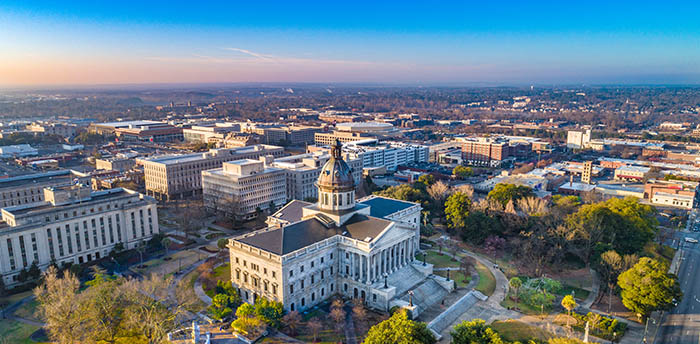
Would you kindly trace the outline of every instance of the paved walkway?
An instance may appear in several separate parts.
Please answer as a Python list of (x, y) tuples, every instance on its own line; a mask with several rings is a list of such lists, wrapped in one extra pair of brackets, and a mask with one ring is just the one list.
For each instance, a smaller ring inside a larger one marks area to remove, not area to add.
[(589, 270), (592, 276), (592, 287), (591, 291), (586, 299), (587, 300), (582, 301), (580, 306), (584, 308), (591, 308), (594, 302), (597, 300), (600, 289), (600, 283), (598, 274), (592, 269)]

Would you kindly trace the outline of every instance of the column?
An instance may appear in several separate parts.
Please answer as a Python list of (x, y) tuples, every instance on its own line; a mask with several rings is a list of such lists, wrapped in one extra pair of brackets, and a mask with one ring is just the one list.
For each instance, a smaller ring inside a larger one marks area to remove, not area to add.
[(370, 255), (366, 255), (365, 257), (366, 265), (366, 271), (365, 282), (366, 284), (370, 284), (371, 282), (371, 266)]

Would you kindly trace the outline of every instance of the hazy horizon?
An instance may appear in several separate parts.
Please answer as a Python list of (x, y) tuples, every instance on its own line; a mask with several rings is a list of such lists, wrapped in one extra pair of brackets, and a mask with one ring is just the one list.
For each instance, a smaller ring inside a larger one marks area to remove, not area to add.
[(700, 24), (694, 17), (700, 3), (592, 2), (583, 5), (545, 1), (524, 4), (519, 2), (426, 4), (421, 2), (378, 3), (358, 1), (351, 4), (315, 2), (300, 4), (268, 2), (264, 4), (217, 2), (200, 3), (155, 1), (106, 4), (81, 1), (61, 4), (39, 1), (29, 3), (10, 0), (0, 4), (0, 87), (15, 88), (192, 84), (274, 83), (367, 84), (426, 86), (619, 84), (624, 85), (683, 85), (700, 84)]

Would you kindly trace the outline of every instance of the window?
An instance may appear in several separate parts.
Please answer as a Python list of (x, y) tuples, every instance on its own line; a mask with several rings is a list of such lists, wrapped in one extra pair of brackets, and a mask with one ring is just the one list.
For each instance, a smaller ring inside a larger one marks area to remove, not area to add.
[(272, 271), (272, 277), (275, 278), (276, 278), (276, 272), (274, 271)]
[(301, 306), (304, 307), (305, 305), (305, 298), (302, 298), (301, 301)]
[(333, 258), (333, 253), (330, 253), (330, 260), (334, 259)]
[(324, 278), (324, 272), (325, 271), (321, 270), (320, 275), (321, 280), (325, 279)]
[(314, 266), (314, 261), (313, 262), (312, 260), (310, 265), (312, 269)]
[(304, 265), (301, 265), (300, 270), (300, 272), (304, 272)]
[(324, 262), (324, 257), (321, 257), (320, 259), (320, 263), (323, 264)]
[(294, 311), (295, 309), (295, 304), (293, 303), (291, 303), (290, 308), (291, 311)]
[(332, 282), (330, 285), (330, 290), (332, 293), (334, 289), (334, 285)]
[(316, 301), (315, 300), (315, 293), (312, 292), (311, 297), (312, 302)]
[(293, 294), (294, 290), (294, 285), (292, 284), (289, 285), (290, 294)]
[(331, 265), (330, 270), (330, 274), (332, 277), (333, 273), (333, 268)]
[(289, 276), (292, 277), (293, 277), (293, 270), (290, 270), (289, 272)]
[(301, 282), (300, 288), (302, 288), (303, 290), (304, 286), (304, 279), (303, 279), (299, 282)]
[(347, 292), (348, 288), (348, 287), (347, 283), (344, 283), (344, 291)]
[(312, 273), (311, 278), (311, 282), (313, 285), (315, 278), (313, 277), (315, 277)]
[(325, 288), (322, 288), (321, 291), (321, 297), (323, 297), (325, 293)]

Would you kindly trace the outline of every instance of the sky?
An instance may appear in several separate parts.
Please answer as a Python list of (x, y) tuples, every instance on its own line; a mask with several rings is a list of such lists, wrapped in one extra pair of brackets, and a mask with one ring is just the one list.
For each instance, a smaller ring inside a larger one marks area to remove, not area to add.
[(700, 1), (474, 1), (215, 1), (128, 1), (40, 1), (1, 0), (0, 5), (0, 86), (97, 85), (137, 84), (273, 82), (354, 83), (429, 85), (612, 84), (700, 84)]

